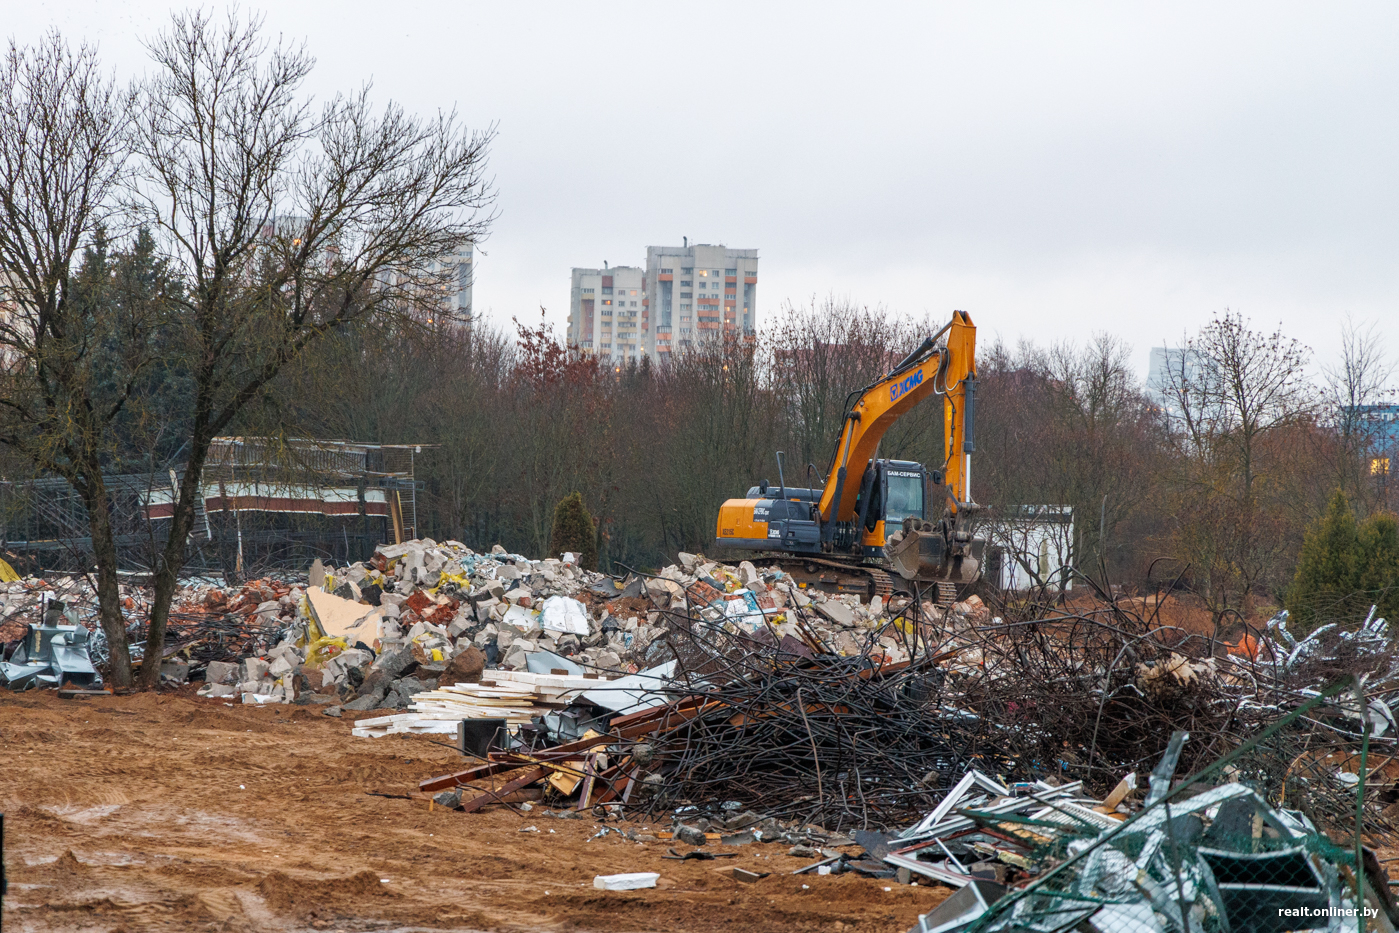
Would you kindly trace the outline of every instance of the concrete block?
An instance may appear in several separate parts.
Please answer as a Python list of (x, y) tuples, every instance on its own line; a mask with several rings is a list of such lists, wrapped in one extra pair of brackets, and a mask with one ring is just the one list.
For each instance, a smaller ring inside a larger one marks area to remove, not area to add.
[(217, 661), (208, 662), (206, 670), (206, 683), (224, 685), (233, 684), (237, 678), (239, 667), (237, 663)]
[(188, 680), (190, 665), (186, 660), (173, 658), (162, 661), (160, 672), (160, 679), (164, 682), (176, 684), (185, 684)]
[(527, 670), (527, 651), (522, 642), (517, 641), (506, 650), (499, 666), (505, 669), (514, 670)]
[(269, 662), (263, 659), (254, 657), (245, 659), (242, 664), (239, 680), (243, 682), (261, 680), (267, 673), (270, 666)]
[(289, 673), (293, 670), (293, 665), (289, 662), (285, 656), (278, 656), (271, 664), (268, 670), (268, 674), (275, 678), (279, 678)]
[(675, 599), (683, 602), (683, 588), (675, 581), (662, 578), (652, 578), (647, 580), (646, 587), (653, 604), (661, 608), (670, 608)]
[(380, 655), (373, 666), (374, 671), (382, 671), (392, 679), (396, 679), (413, 664), (416, 663), (411, 646), (391, 651), (387, 651)]

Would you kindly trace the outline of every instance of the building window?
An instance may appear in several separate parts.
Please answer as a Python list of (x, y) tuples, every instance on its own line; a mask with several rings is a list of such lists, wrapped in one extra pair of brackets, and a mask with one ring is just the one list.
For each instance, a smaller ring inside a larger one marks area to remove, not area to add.
[[(687, 311), (691, 309), (691, 305), (688, 303), (682, 303), (680, 306), (680, 310)], [(682, 297), (688, 297), (686, 296), (682, 294)]]
[(682, 275), (689, 275), (694, 271), (692, 267), (682, 267)]
[(637, 294), (637, 290), (635, 289), (631, 289), (630, 291), (630, 295), (632, 296), (636, 296)]
[(681, 287), (692, 287), (694, 281), (690, 280), (682, 280), (680, 283)]
[(670, 268), (661, 268), (660, 271), (661, 274), (672, 274), (674, 271)]
[(604, 306), (608, 306), (612, 305), (612, 299), (605, 299), (601, 302)]
[(589, 287), (587, 288), (582, 288), (581, 290), (583, 294), (594, 294), (594, 288)]
[(601, 291), (603, 295), (613, 294), (613, 287), (602, 287)]
[(725, 269), (724, 272), (725, 276), (737, 276), (737, 269)]
[(686, 292), (682, 291), (680, 294), (680, 298), (692, 298), (694, 293), (690, 292)]

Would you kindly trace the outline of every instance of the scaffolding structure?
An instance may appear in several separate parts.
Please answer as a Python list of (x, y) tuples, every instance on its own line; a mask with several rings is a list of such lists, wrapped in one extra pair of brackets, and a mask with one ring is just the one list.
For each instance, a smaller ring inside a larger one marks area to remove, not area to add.
[[(369, 558), (377, 544), (416, 538), (418, 524), (414, 462), (423, 445), (396, 445), (299, 438), (220, 437), (211, 445), (195, 503), (195, 521), (187, 540), (186, 569), (194, 573), (219, 573), (239, 579), (278, 569), (299, 569), (316, 557), (342, 563)], [(87, 512), (79, 495), (61, 478), (46, 477), (25, 481), (0, 483), (0, 547), (32, 571), (80, 572), (92, 568), (93, 556)], [(148, 572), (165, 541), (187, 463), (160, 472), (106, 475), (120, 570)]]

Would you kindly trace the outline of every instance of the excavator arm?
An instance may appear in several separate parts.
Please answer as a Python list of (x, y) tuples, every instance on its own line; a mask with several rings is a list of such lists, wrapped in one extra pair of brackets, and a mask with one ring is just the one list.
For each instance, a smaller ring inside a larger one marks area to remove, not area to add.
[[(855, 520), (860, 478), (873, 458), (884, 433), (901, 417), (931, 395), (944, 396), (944, 474), (954, 500), (953, 511), (970, 501), (970, 455), (974, 448), (973, 437), (975, 386), (975, 326), (966, 312), (956, 311), (950, 325), (928, 339), (886, 375), (861, 391), (845, 415), (832, 469), (819, 502), (824, 541), (830, 541), (837, 523)], [(937, 342), (946, 333), (946, 344)]]

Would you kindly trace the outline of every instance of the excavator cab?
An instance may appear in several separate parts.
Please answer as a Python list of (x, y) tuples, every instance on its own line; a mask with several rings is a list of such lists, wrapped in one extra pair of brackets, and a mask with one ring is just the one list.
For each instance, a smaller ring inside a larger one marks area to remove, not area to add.
[(886, 534), (901, 526), (905, 518), (925, 519), (927, 472), (922, 464), (910, 461), (879, 459), (870, 461), (860, 485), (855, 504), (856, 519), (837, 530), (835, 537), (836, 548), (850, 551), (858, 540), (863, 557), (880, 558), (887, 542)]

